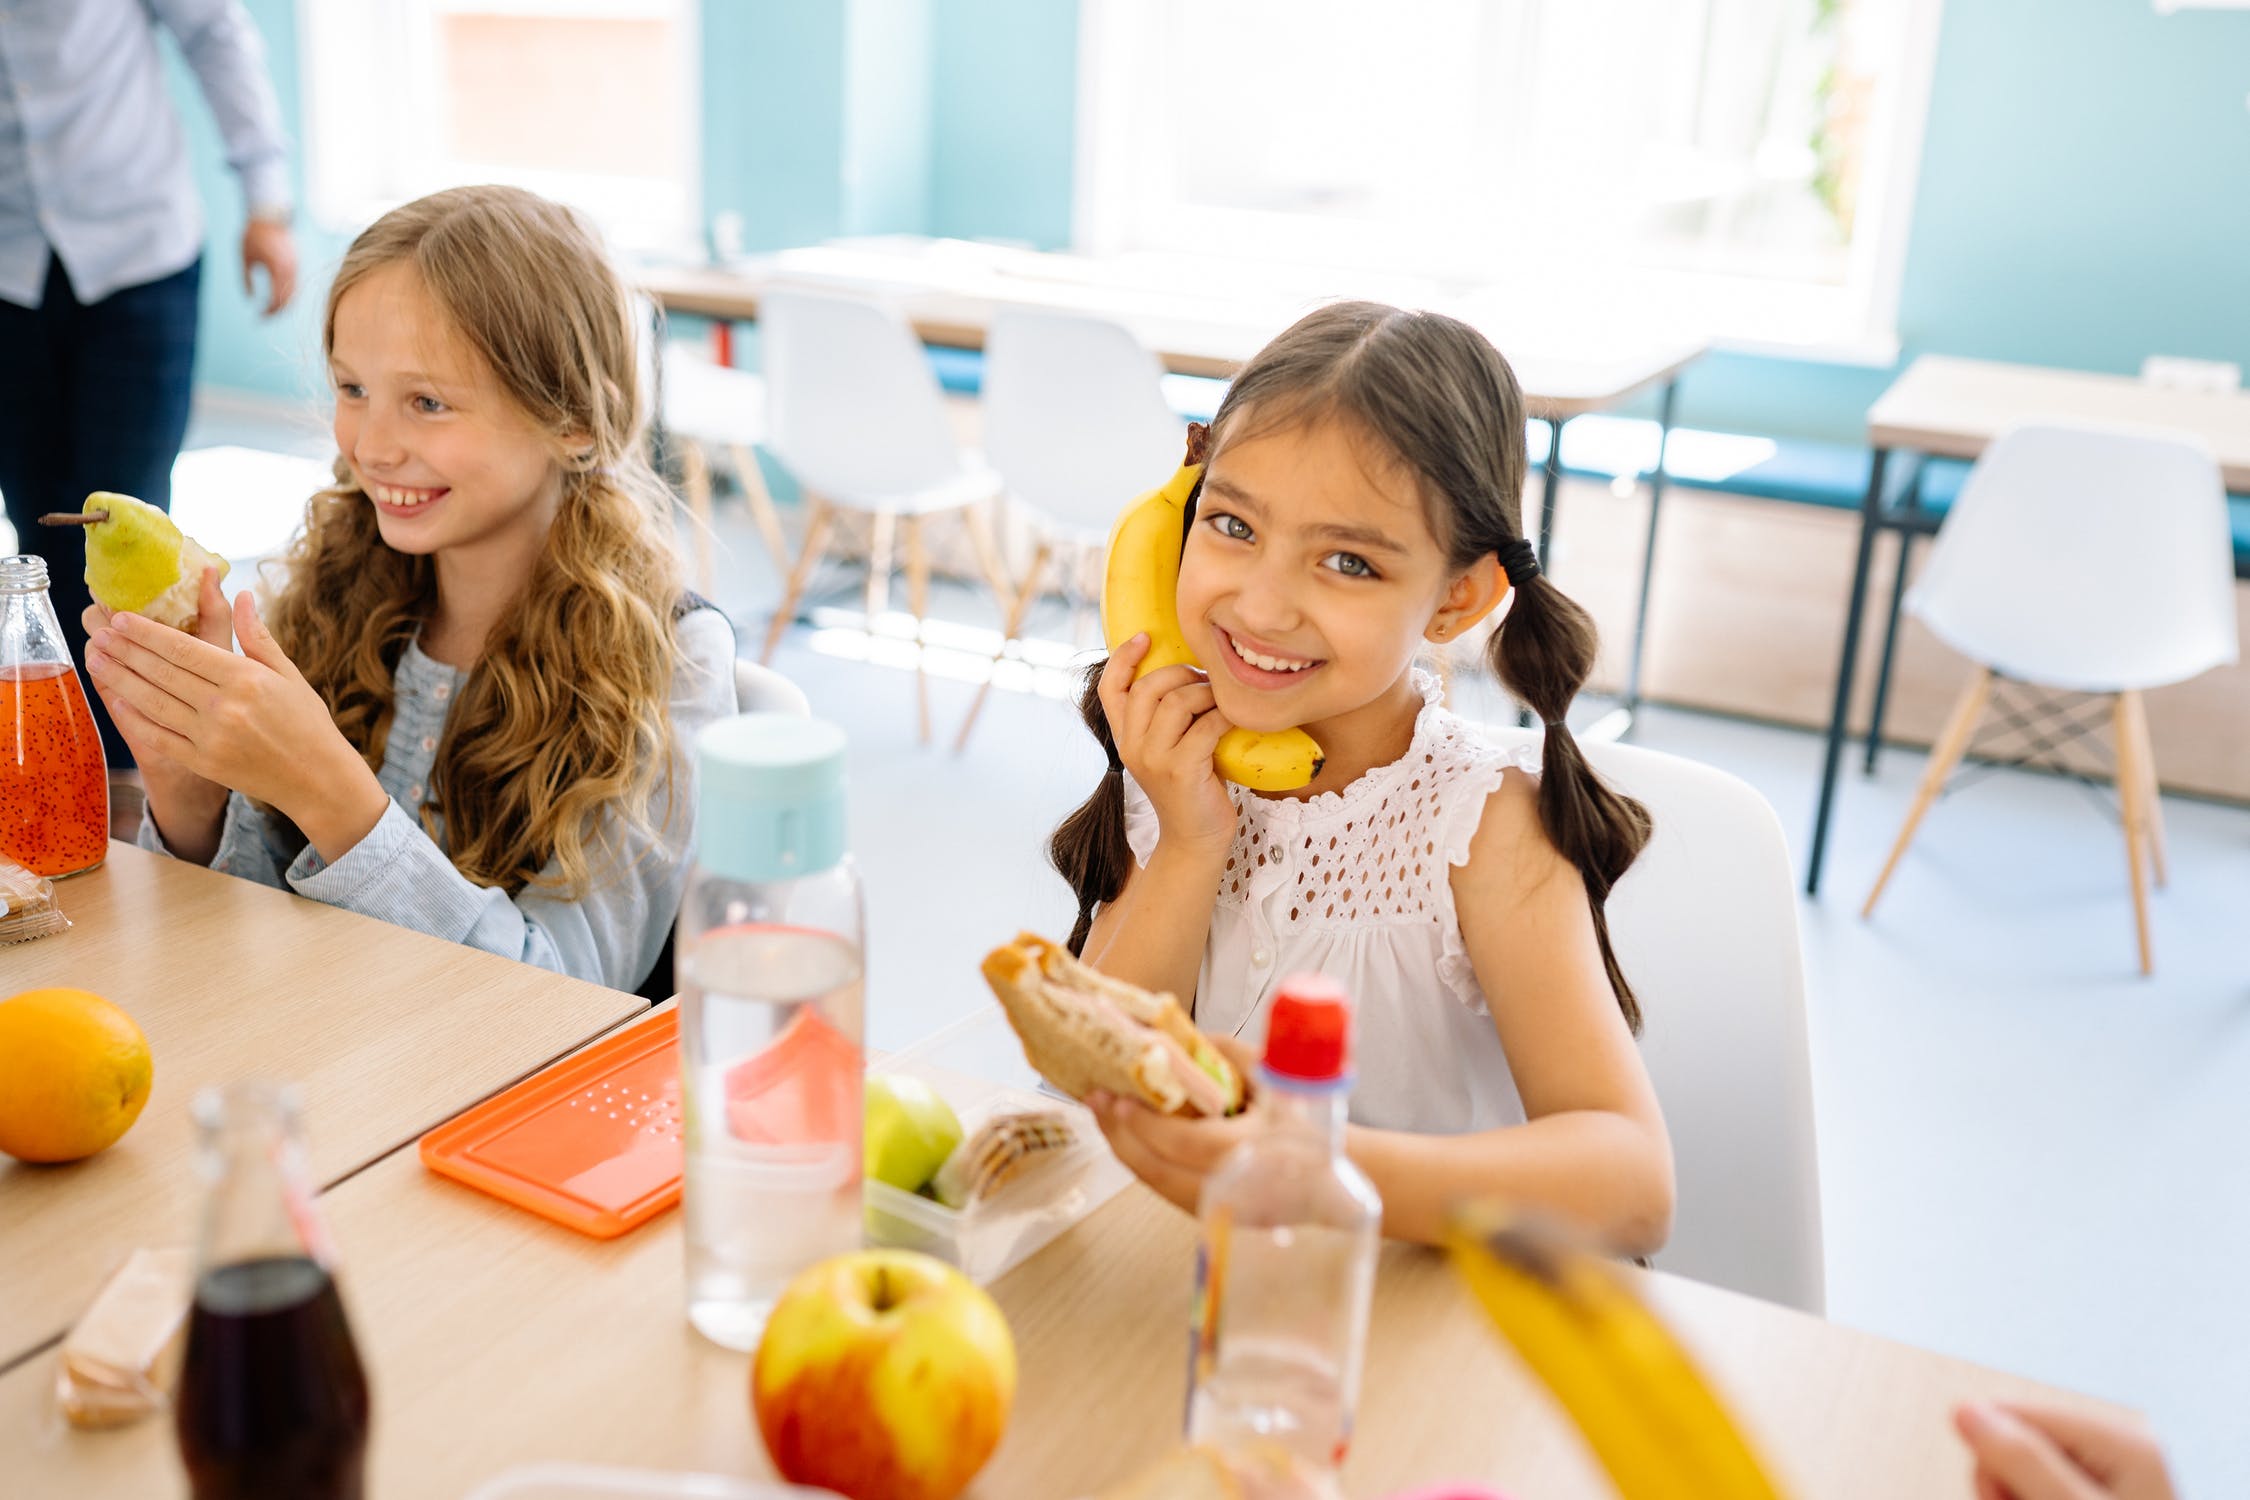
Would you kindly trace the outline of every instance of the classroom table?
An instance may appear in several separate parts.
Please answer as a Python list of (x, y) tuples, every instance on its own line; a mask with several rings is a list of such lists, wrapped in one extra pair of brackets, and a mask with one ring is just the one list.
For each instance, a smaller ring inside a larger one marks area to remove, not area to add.
[[(2211, 449), (2229, 492), (2250, 491), (2250, 392), (2217, 393), (2168, 387), (2129, 377), (1926, 354), (1915, 359), (1868, 411), (1868, 434), (1873, 456), (1860, 514), (1860, 529), (1807, 866), (1806, 893), (1818, 894), (1851, 703), (1874, 541), (1881, 530), (1899, 531), (1903, 547), (1891, 605), (1894, 620), (1903, 596), (1907, 542), (1935, 525), (1917, 506), (1911, 484), (1895, 499), (1885, 484), (1889, 459), (1897, 452), (1974, 461), (2002, 431), (2028, 421), (2056, 421), (2171, 429), (2199, 439)], [(1877, 691), (1889, 677), (1888, 646)], [(1880, 696), (1874, 714), (1879, 728)]]
[[(674, 1212), (614, 1242), (589, 1240), (427, 1172), (406, 1148), (322, 1198), (340, 1257), (339, 1278), (373, 1386), (370, 1496), (453, 1500), (515, 1465), (560, 1461), (756, 1476), (771, 1474), (748, 1408), (748, 1357), (705, 1343), (684, 1320), (680, 1216)], [(969, 1493), (984, 1500), (1088, 1495), (1176, 1442), (1183, 1409), (1194, 1224), (1135, 1183), (993, 1286), (1019, 1348), (1017, 1405), (1001, 1448)], [(1969, 1465), (1948, 1424), (1957, 1399), (2042, 1397), (2092, 1411), (2102, 1404), (1662, 1273), (1629, 1273), (1706, 1360), (1799, 1500), (1969, 1500)], [(1611, 1492), (1565, 1420), (1505, 1350), (1438, 1254), (1392, 1244), (1383, 1251), (1347, 1493), (1379, 1497), (1416, 1482), (1476, 1476), (1529, 1500), (1608, 1500)], [(160, 1419), (111, 1433), (74, 1433), (53, 1416), (51, 1354), (0, 1377), (0, 1448), (23, 1495), (156, 1500), (182, 1493), (170, 1427)]]
[(331, 1185), (415, 1139), (433, 1125), (648, 1007), (635, 996), (558, 975), (114, 841), (103, 867), (55, 885), (70, 931), (0, 951), (0, 994), (56, 985), (92, 990), (128, 1011), (147, 1035), (154, 1066), (153, 1090), (138, 1121), (115, 1146), (80, 1163), (38, 1167), (0, 1157), (0, 1370), (61, 1336), (111, 1269), (136, 1246), (191, 1242), (201, 1193), (191, 1102), (201, 1088), (257, 1075), (293, 1081), (300, 1090), (315, 1181)]
[[(1030, 251), (913, 236), (880, 236), (798, 248), (713, 264), (643, 266), (633, 273), (641, 289), (664, 311), (710, 318), (722, 328), (756, 317), (761, 297), (776, 287), (824, 289), (879, 297), (897, 308), (924, 343), (981, 350), (996, 313), (1012, 306), (1081, 313), (1120, 322), (1172, 373), (1229, 379), (1264, 344), (1320, 300), (1327, 279), (1278, 269), (1253, 284), (1219, 274), (1200, 281), (1191, 265)], [(1550, 429), (1536, 537), (1541, 560), (1551, 560), (1564, 428), (1576, 416), (1612, 409), (1648, 392), (1658, 391), (1658, 437), (1646, 471), (1650, 509), (1620, 714), (1604, 720), (1603, 734), (1622, 733), (1637, 705), (1658, 521), (1667, 481), (1663, 461), (1673, 422), (1679, 376), (1710, 347), (1703, 335), (1651, 328), (1648, 321), (1601, 299), (1599, 288), (1564, 289), (1544, 284), (1531, 296), (1496, 287), (1456, 288), (1412, 281), (1369, 288), (1400, 303), (1450, 312), (1485, 331), (1508, 357), (1524, 393), (1527, 414)], [(730, 359), (731, 340), (720, 339), (722, 363)]]

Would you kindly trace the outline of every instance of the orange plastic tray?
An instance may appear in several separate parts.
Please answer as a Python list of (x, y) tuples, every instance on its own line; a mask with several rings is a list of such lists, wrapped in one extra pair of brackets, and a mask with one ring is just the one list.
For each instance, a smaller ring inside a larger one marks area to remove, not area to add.
[(469, 1109), (421, 1138), (419, 1155), (428, 1168), (593, 1237), (614, 1239), (674, 1205), (681, 1197), (683, 1164), (677, 1011), (673, 1010), (619, 1033)]

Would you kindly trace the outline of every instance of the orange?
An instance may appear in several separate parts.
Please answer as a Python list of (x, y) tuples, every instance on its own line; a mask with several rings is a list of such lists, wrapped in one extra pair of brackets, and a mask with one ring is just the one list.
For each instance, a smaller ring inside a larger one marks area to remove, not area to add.
[(22, 992), (0, 1003), (0, 1150), (27, 1162), (67, 1162), (90, 1156), (110, 1146), (134, 1124), (149, 1096), (154, 1068), (144, 1033), (128, 1014), (100, 996), (79, 989), (51, 988)]

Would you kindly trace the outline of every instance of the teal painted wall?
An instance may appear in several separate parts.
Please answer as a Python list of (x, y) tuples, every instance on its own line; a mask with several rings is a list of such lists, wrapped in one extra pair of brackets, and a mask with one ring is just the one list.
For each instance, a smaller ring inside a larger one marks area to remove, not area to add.
[(703, 206), (706, 218), (727, 211), (743, 216), (745, 248), (767, 250), (838, 234), (844, 211), (841, 165), (844, 151), (846, 12), (840, 0), (706, 0), (702, 13)]
[[(220, 136), (190, 71), (180, 60), (167, 32), (163, 37), (177, 102), (187, 132), (208, 228), (200, 309), (197, 379), (210, 385), (312, 398), (326, 389), (317, 352), (320, 302), (344, 243), (299, 217), (296, 234), (300, 263), (298, 292), (290, 307), (272, 319), (262, 318), (263, 288), (255, 301), (242, 289), (240, 243), (245, 207), (238, 179), (226, 168)], [(302, 138), (294, 0), (245, 0), (263, 35), (285, 125), (295, 146)], [(303, 201), (302, 151), (292, 150), (291, 172), (297, 198)]]
[(845, 137), (842, 172), (844, 199), (842, 233), (929, 232), (931, 217), (933, 117), (933, 0), (851, 0), (847, 21)]
[[(2126, 372), (2154, 351), (2250, 362), (2250, 49), (2250, 13), (2156, 14), (2146, 0), (1946, 0), (1899, 319), (1905, 352), (1941, 351)], [(1060, 246), (1070, 237), (1078, 9), (1070, 0), (704, 0), (705, 211), (742, 213), (750, 247), (774, 247), (846, 232), (917, 231)], [(1696, 367), (1682, 389), (1682, 420), (1734, 430), (1853, 438), (1891, 371), (1722, 353)], [(314, 363), (309, 312), (262, 324), (248, 311), (233, 270), (239, 202), (198, 99), (186, 102), (217, 237), (205, 294), (203, 378), (215, 384), (278, 392), (306, 388)], [(250, 0), (269, 39), (288, 118), (297, 119), (292, 0)], [(340, 247), (305, 235), (309, 309)]]
[(937, 0), (938, 26), (935, 55), (935, 145), (932, 188), (933, 232), (956, 237), (1015, 240), (1040, 248), (1066, 247), (1071, 237), (1076, 111), (1078, 7), (1073, 0)]

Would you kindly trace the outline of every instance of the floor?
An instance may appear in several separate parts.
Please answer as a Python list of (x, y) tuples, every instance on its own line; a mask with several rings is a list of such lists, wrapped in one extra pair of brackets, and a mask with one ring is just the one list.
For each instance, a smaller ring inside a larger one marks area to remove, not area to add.
[[(2172, 886), (2153, 900), (2157, 977), (2138, 978), (2115, 816), (2075, 784), (2034, 774), (2000, 774), (1942, 802), (1871, 923), (1856, 912), (1912, 792), (1923, 758), (1903, 750), (1844, 786), (1822, 898), (1802, 904), (1832, 1317), (1837, 1321), (2135, 1406), (2148, 1413), (2170, 1448), (2183, 1495), (2250, 1495), (2250, 1287), (2235, 1265), (2250, 1237), (2250, 961), (2238, 926), (2250, 892), (2250, 809), (2167, 797)], [(911, 647), (833, 623), (791, 631), (775, 662), (852, 736), (852, 848), (866, 876), (871, 917), (870, 1032), (875, 1046), (902, 1046), (984, 1003), (975, 960), (1018, 928), (1063, 931), (1071, 905), (1041, 856), (1046, 833), (1094, 784), (1102, 759), (1063, 701), (1069, 646), (1050, 643), (991, 695), (966, 755), (946, 749), (971, 698), (991, 602), (942, 586), (937, 611), (956, 623), (955, 649), (932, 652), (936, 748), (916, 744)], [(1634, 731), (1637, 743), (1717, 764), (1751, 782), (1776, 805), (1800, 859), (1817, 781), (1820, 741), (1795, 731), (1652, 707)], [(779, 583), (737, 504), (720, 503), (720, 599), (753, 644), (761, 635)], [(317, 453), (317, 441), (241, 414), (202, 412), (190, 443), (238, 442)], [(1510, 711), (1496, 687), (1470, 679), (1461, 688), (1464, 710), (1496, 719)], [(838, 609), (858, 602), (854, 576), (834, 566), (826, 596)], [(1034, 635), (1066, 635), (1068, 611), (1035, 612)]]

